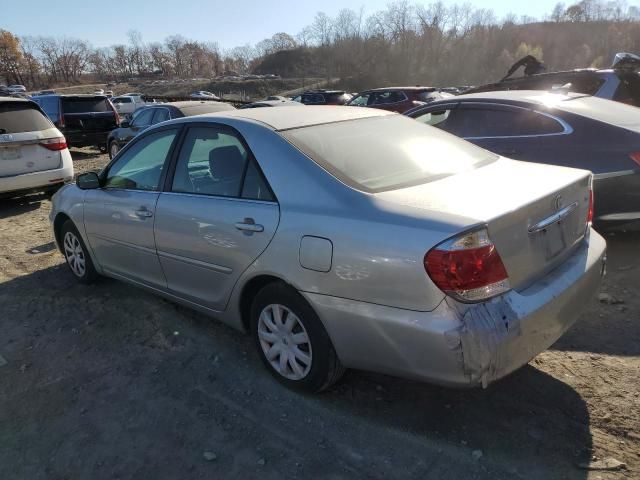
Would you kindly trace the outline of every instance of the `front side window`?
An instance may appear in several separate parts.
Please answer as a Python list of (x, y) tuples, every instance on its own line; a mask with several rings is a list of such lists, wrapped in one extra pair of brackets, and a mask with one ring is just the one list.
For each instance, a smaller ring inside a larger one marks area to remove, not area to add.
[(159, 109), (155, 109), (155, 114), (153, 118), (152, 122), (154, 125), (161, 122), (169, 120), (171, 118), (170, 115), (169, 110), (165, 108), (157, 108)]
[(349, 105), (358, 106), (366, 106), (368, 103), (370, 97), (370, 93), (366, 93), (357, 96), (349, 102)]
[(376, 92), (375, 95), (374, 100), (371, 104), (375, 105), (397, 103), (403, 101), (407, 98), (406, 97), (403, 92), (395, 91), (389, 91), (385, 92)]
[(105, 182), (105, 188), (114, 188), (149, 191), (159, 191), (162, 172), (173, 142), (177, 134), (178, 129), (172, 129), (158, 132), (143, 137), (136, 141), (125, 151), (120, 155), (115, 163), (108, 170)]
[(135, 117), (132, 122), (132, 126), (139, 127), (145, 127), (151, 125), (154, 113), (154, 109), (146, 109), (142, 111), (141, 110), (140, 114)]
[(262, 200), (273, 200), (270, 191), (250, 154), (237, 134), (228, 128), (210, 126), (212, 127), (191, 127), (186, 136), (177, 161), (172, 187), (173, 192), (230, 197), (238, 197)]

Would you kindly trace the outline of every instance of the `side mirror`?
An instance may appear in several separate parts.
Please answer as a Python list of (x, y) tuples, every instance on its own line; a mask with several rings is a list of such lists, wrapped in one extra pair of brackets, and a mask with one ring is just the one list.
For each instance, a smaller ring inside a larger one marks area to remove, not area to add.
[(100, 188), (100, 180), (98, 176), (95, 172), (90, 172), (79, 175), (76, 180), (76, 184), (80, 189), (85, 190), (96, 189)]
[(130, 126), (130, 122), (126, 120), (125, 120), (121, 122), (120, 125), (121, 128), (129, 128)]

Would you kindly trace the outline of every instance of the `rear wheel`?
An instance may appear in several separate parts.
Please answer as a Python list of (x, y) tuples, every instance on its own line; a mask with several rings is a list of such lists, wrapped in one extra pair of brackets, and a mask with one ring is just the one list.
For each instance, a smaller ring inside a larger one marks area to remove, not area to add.
[(119, 151), (119, 147), (117, 143), (114, 141), (112, 141), (109, 146), (109, 157), (112, 159), (116, 156)]
[(71, 220), (67, 220), (63, 225), (60, 232), (60, 237), (65, 258), (68, 266), (73, 274), (80, 283), (89, 284), (95, 281), (97, 277), (97, 273), (93, 265), (91, 258), (81, 237), (75, 226)]
[(303, 297), (296, 291), (282, 283), (273, 283), (263, 288), (254, 299), (251, 311), (251, 329), (259, 353), (263, 362), (272, 374), (282, 383), (291, 388), (312, 392), (319, 392), (329, 387), (341, 377), (345, 370), (338, 358), (329, 337), (317, 315)]

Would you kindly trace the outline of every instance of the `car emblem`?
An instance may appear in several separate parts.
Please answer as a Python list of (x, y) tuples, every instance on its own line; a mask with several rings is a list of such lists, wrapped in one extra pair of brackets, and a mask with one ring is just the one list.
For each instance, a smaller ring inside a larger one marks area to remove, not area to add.
[(13, 135), (9, 134), (4, 134), (0, 135), (0, 141), (5, 142), (12, 142), (14, 139)]
[(563, 200), (561, 195), (556, 195), (554, 199), (554, 207), (556, 211), (558, 211), (562, 208)]

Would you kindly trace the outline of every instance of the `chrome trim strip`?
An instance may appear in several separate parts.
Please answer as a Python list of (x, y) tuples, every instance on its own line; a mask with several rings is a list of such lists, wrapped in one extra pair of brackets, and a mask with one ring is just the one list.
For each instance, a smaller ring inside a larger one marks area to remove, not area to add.
[(182, 192), (175, 192), (163, 191), (158, 193), (163, 196), (167, 195), (170, 196), (181, 196), (202, 199), (210, 199), (228, 201), (247, 203), (259, 204), (272, 205), (278, 205), (278, 201), (258, 200), (238, 197), (226, 196), (222, 196), (206, 194), (202, 194)]
[(551, 225), (559, 222), (565, 218), (571, 213), (579, 206), (577, 201), (563, 208), (554, 214), (542, 220), (528, 229), (529, 234), (537, 233), (544, 230)]
[(203, 268), (217, 272), (225, 274), (230, 274), (234, 271), (230, 268), (193, 259), (186, 257), (176, 255), (161, 251), (158, 252), (159, 257), (173, 260)]

